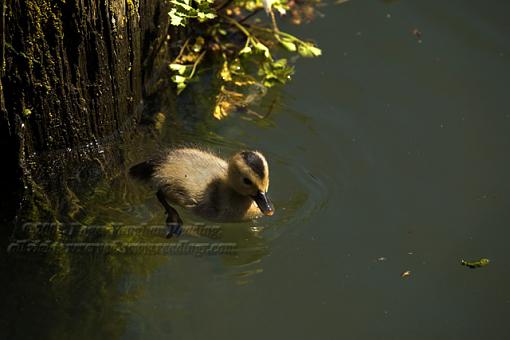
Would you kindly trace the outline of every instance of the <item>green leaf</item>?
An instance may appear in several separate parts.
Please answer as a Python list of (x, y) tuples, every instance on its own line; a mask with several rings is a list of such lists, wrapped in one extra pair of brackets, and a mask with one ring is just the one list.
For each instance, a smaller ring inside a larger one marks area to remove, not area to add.
[(268, 88), (273, 87), (276, 83), (276, 82), (269, 80), (265, 79), (267, 80), (264, 80), (263, 85)]
[(29, 117), (32, 113), (32, 112), (29, 108), (25, 108), (22, 113), (24, 117)]
[(280, 42), (288, 51), (295, 52), (297, 49), (296, 44), (288, 40), (280, 40)]
[(298, 52), (301, 56), (306, 57), (316, 57), (321, 55), (322, 51), (311, 43), (303, 43), (305, 44), (300, 44), (298, 48)]
[(299, 41), (297, 39), (292, 37), (293, 38), (277, 35), (275, 35), (275, 38), (288, 50), (292, 52), (295, 52), (297, 49), (296, 43)]
[(170, 69), (174, 71), (178, 71), (183, 68), (185, 67), (185, 65), (173, 63), (172, 62), (169, 66)]
[(177, 26), (182, 25), (180, 26), (184, 26), (184, 18), (180, 16), (179, 15), (176, 8), (172, 8), (168, 14), (170, 17), (171, 21), (171, 25)]
[(272, 63), (272, 66), (275, 68), (283, 68), (287, 66), (287, 60), (285, 59), (279, 59), (279, 60)]
[(178, 95), (186, 88), (187, 84), (183, 82), (177, 84), (177, 95)]
[(287, 59), (280, 59), (274, 62), (267, 61), (263, 63), (259, 69), (258, 74), (263, 77), (263, 85), (267, 87), (271, 87), (277, 83), (286, 83), (290, 78), (294, 71), (293, 67), (287, 66)]
[(239, 54), (248, 54), (252, 53), (252, 48), (249, 46), (245, 46), (244, 48), (240, 50)]
[(256, 50), (263, 52), (265, 57), (268, 59), (272, 59), (271, 55), (267, 46), (262, 43), (257, 41), (257, 42), (253, 43), (255, 44), (253, 45)]
[(469, 261), (461, 260), (461, 264), (470, 268), (475, 268), (487, 266), (490, 262), (490, 260), (486, 258), (483, 258), (478, 261)]
[(311, 47), (310, 45), (310, 50), (312, 53), (314, 57), (316, 57), (322, 55), (322, 50), (317, 47), (312, 45)]
[(170, 2), (181, 7), (185, 10), (188, 11), (192, 11), (195, 9), (187, 3), (186, 4), (186, 0), (185, 3), (184, 3), (174, 0), (173, 0)]
[(182, 75), (185, 73), (189, 66), (175, 63), (173, 63), (169, 65), (169, 67), (172, 71), (176, 71), (178, 74)]
[(197, 14), (199, 21), (202, 22), (212, 19), (213, 19), (217, 16), (213, 13), (209, 13), (198, 11)]
[(172, 81), (179, 84), (180, 83), (184, 83), (188, 78), (185, 77), (180, 75), (175, 75), (171, 77)]
[(226, 60), (223, 65), (222, 69), (220, 73), (220, 75), (224, 81), (232, 81), (232, 76), (230, 72), (228, 63)]

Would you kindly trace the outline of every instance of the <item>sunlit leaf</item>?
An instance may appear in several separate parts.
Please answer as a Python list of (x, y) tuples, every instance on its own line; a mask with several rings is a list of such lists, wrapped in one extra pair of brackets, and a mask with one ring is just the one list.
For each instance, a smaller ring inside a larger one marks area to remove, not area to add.
[(322, 50), (319, 48), (315, 46), (311, 45), (309, 48), (313, 56), (316, 57), (322, 55)]
[(213, 117), (219, 120), (221, 120), (223, 117), (222, 110), (220, 104), (218, 103), (215, 107), (214, 111), (213, 112)]
[(194, 10), (192, 6), (188, 5), (190, 4), (186, 2), (188, 1), (180, 2), (175, 0), (171, 0), (170, 2), (178, 6), (183, 7), (181, 8), (187, 11), (192, 11)]
[(468, 267), (472, 269), (476, 268), (483, 267), (487, 266), (490, 262), (490, 260), (486, 258), (483, 258), (477, 261), (469, 261), (461, 260), (461, 264)]
[(183, 82), (181, 82), (177, 84), (177, 93), (178, 95), (186, 88), (187, 84)]
[(405, 272), (401, 273), (401, 277), (404, 278), (409, 277), (411, 276), (411, 272), (410, 270), (406, 270), (408, 271), (403, 271)]
[(271, 59), (271, 55), (267, 46), (260, 42), (256, 42), (254, 45), (254, 48), (259, 51), (263, 52), (265, 57), (268, 59)]
[(223, 65), (222, 69), (220, 73), (220, 75), (224, 81), (232, 81), (232, 75), (231, 75), (227, 61), (225, 61)]
[(240, 81), (234, 81), (234, 84), (237, 86), (241, 86), (239, 87), (251, 85), (257, 83), (253, 80), (244, 80)]
[(272, 66), (275, 68), (282, 68), (286, 66), (287, 66), (287, 60), (285, 59), (280, 59), (278, 60), (274, 62), (273, 62)]
[(177, 14), (177, 10), (176, 8), (172, 8), (168, 14), (170, 17), (171, 21), (171, 25), (177, 26), (182, 25), (180, 26), (184, 26), (184, 24), (183, 17), (182, 17)]
[(209, 13), (198, 11), (197, 14), (197, 16), (200, 22), (203, 22), (207, 20), (213, 19), (217, 16), (213, 13)]
[(178, 83), (184, 83), (187, 79), (186, 77), (179, 75), (173, 75), (175, 76), (171, 76), (173, 77), (171, 78), (173, 82)]
[(23, 113), (24, 118), (25, 117), (29, 117), (32, 113), (32, 112), (29, 108), (25, 108), (22, 113)]
[(214, 110), (213, 115), (216, 119), (220, 120), (228, 116), (232, 110), (233, 108), (231, 104), (227, 101), (219, 100)]
[(322, 51), (311, 43), (303, 43), (305, 44), (300, 44), (298, 48), (298, 52), (301, 56), (306, 57), (316, 57), (321, 55)]
[(289, 40), (285, 39), (281, 39), (279, 42), (288, 50), (291, 52), (295, 52), (297, 49), (296, 44), (293, 42)]
[(240, 50), (239, 54), (250, 54), (252, 52), (252, 48), (249, 46), (245, 46), (244, 48)]
[(186, 72), (187, 66), (185, 65), (174, 63), (173, 63), (169, 65), (169, 67), (172, 71), (176, 71), (181, 75), (182, 75)]

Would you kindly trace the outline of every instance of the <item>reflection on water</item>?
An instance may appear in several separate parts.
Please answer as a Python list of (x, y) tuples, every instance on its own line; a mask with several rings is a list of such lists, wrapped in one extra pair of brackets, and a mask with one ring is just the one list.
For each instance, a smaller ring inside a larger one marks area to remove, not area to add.
[[(3, 317), (5, 337), (21, 333), (28, 337), (40, 336), (54, 339), (120, 337), (127, 333), (140, 331), (133, 320), (140, 302), (147, 293), (147, 283), (161, 272), (174, 274), (158, 288), (164, 290), (161, 296), (169, 313), (154, 315), (155, 323), (181, 315), (185, 317), (190, 311), (187, 296), (194, 293), (183, 289), (176, 281), (174, 275), (182, 279), (189, 275), (191, 280), (202, 275), (183, 274), (181, 266), (192, 261), (191, 266), (209, 266), (210, 273), (207, 280), (239, 286), (250, 285), (256, 276), (264, 272), (263, 258), (271, 253), (272, 244), (296, 224), (306, 221), (319, 211), (326, 201), (327, 189), (320, 177), (315, 176), (298, 157), (290, 157), (246, 138), (246, 133), (278, 128), (270, 115), (282, 109), (279, 90), (275, 90), (252, 109), (265, 113), (253, 111), (233, 112), (231, 118), (219, 123), (210, 117), (212, 102), (208, 100), (195, 100), (197, 93), (212, 93), (207, 98), (214, 97), (214, 90), (203, 84), (197, 84), (178, 99), (177, 112), (163, 104), (152, 120), (155, 127), (141, 128), (123, 145), (116, 145), (122, 154), (120, 171), (114, 171), (106, 178), (94, 178), (90, 187), (82, 185), (96, 173), (108, 166), (107, 161), (98, 160), (90, 166), (82, 165), (71, 178), (74, 185), (66, 189), (66, 206), (59, 208), (59, 226), (22, 225), (14, 231), (12, 241), (21, 240), (11, 245), (11, 253), (1, 261), (4, 272), (4, 292)], [(179, 212), (185, 222), (183, 235), (169, 240), (165, 238), (164, 211), (156, 199), (154, 190), (129, 177), (126, 170), (133, 164), (161, 153), (167, 148), (184, 145), (207, 148), (226, 158), (241, 149), (260, 148), (269, 158), (271, 177), (270, 193), (277, 210), (273, 217), (245, 223), (225, 224), (211, 224), (183, 211)], [(235, 248), (233, 253), (200, 256), (193, 252), (183, 255), (154, 255), (128, 254), (127, 247), (142, 244), (234, 244)], [(57, 242), (108, 245), (108, 253), (101, 251), (90, 254), (67, 251)], [(35, 243), (22, 241), (28, 237), (34, 240), (41, 239), (50, 254), (28, 254), (22, 251)], [(288, 116), (310, 133), (314, 133), (310, 118), (296, 112)], [(219, 228), (220, 232), (211, 237), (202, 228)], [(33, 161), (43, 162), (49, 159), (36, 156)], [(16, 311), (17, 317), (7, 316), (10, 311)], [(30, 327), (24, 327), (26, 320), (31, 318)]]
[[(69, 220), (87, 224), (161, 225), (166, 218), (152, 190), (129, 178), (124, 169), (171, 146), (195, 144), (207, 147), (226, 157), (242, 148), (260, 149), (268, 157), (271, 173), (270, 193), (276, 207), (276, 215), (250, 223), (220, 224), (220, 238), (211, 238), (195, 232), (184, 233), (180, 239), (192, 242), (236, 242), (236, 255), (198, 256), (142, 256), (54, 254), (47, 261), (32, 255), (1, 256), (2, 298), (0, 332), (50, 338), (153, 338), (202, 339), (231, 338), (460, 339), (509, 339), (510, 273), (508, 263), (510, 164), (508, 159), (510, 118), (507, 102), (507, 76), (510, 69), (506, 2), (464, 2), (348, 1), (337, 7), (326, 7), (324, 19), (291, 30), (305, 30), (298, 35), (316, 37), (325, 54), (319, 61), (300, 60), (295, 79), (288, 87), (272, 90), (248, 112), (236, 112), (228, 119), (217, 122), (210, 115), (213, 100), (207, 81), (187, 88), (175, 106), (158, 107), (157, 129), (147, 132), (142, 129), (123, 146), (122, 169), (108, 178), (98, 178), (95, 186), (77, 192)], [(458, 264), (461, 258), (484, 258), (492, 260), (487, 267), (471, 270)], [(134, 235), (122, 241), (177, 243), (179, 239), (166, 240), (157, 235)], [(204, 222), (182, 213), (186, 225)], [(412, 29), (422, 31), (422, 43), (418, 43)], [(407, 270), (412, 274), (403, 281), (401, 274)]]

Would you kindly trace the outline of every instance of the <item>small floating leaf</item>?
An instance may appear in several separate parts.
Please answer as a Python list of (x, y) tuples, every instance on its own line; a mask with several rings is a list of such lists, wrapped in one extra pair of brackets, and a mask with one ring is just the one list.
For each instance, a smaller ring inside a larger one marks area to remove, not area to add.
[(195, 9), (193, 7), (189, 5), (190, 1), (186, 1), (186, 0), (184, 2), (180, 2), (175, 0), (171, 0), (172, 3), (181, 7), (185, 10), (187, 11), (191, 11)]
[(402, 279), (403, 278), (405, 278), (411, 276), (411, 271), (409, 270), (405, 271), (401, 274)]
[(28, 117), (30, 116), (32, 112), (29, 108), (25, 108), (22, 113), (24, 117)]
[(468, 267), (472, 269), (476, 268), (483, 267), (487, 266), (490, 262), (490, 260), (486, 258), (481, 258), (480, 260), (476, 261), (469, 261), (461, 260), (461, 265), (467, 266)]

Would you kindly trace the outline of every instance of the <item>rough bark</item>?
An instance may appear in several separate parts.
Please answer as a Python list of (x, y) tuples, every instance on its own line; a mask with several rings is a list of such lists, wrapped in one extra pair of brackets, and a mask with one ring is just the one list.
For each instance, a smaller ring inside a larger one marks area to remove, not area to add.
[(151, 96), (146, 89), (157, 59), (155, 46), (160, 46), (168, 35), (167, 2), (162, 0), (6, 0), (1, 9), (0, 59), (0, 146), (3, 152), (3, 174), (0, 178), (0, 184), (7, 194), (1, 201), (2, 220), (6, 221), (17, 213), (27, 219), (50, 218), (54, 209), (66, 209), (66, 198), (54, 193), (60, 192), (69, 186), (68, 169), (79, 164), (79, 168), (88, 171), (84, 176), (73, 176), (92, 181), (108, 162), (97, 161), (110, 157), (113, 150), (107, 146), (115, 145), (140, 119), (144, 98)]
[[(129, 294), (119, 293), (118, 280), (128, 273), (144, 272), (155, 265), (152, 259), (105, 256), (100, 259), (67, 253), (60, 248), (46, 256), (5, 253), (14, 226), (20, 226), (25, 221), (48, 222), (65, 215), (73, 209), (73, 196), (91, 187), (115, 168), (123, 168), (121, 145), (139, 120), (143, 110), (158, 110), (157, 104), (147, 105), (157, 89), (158, 72), (166, 68), (165, 53), (172, 53), (171, 49), (161, 49), (168, 35), (167, 0), (0, 0), (0, 148), (2, 157), (0, 213), (0, 260), (1, 307), (0, 338), (119, 338), (124, 332), (126, 321), (116, 308)], [(15, 223), (7, 223), (16, 215)]]

